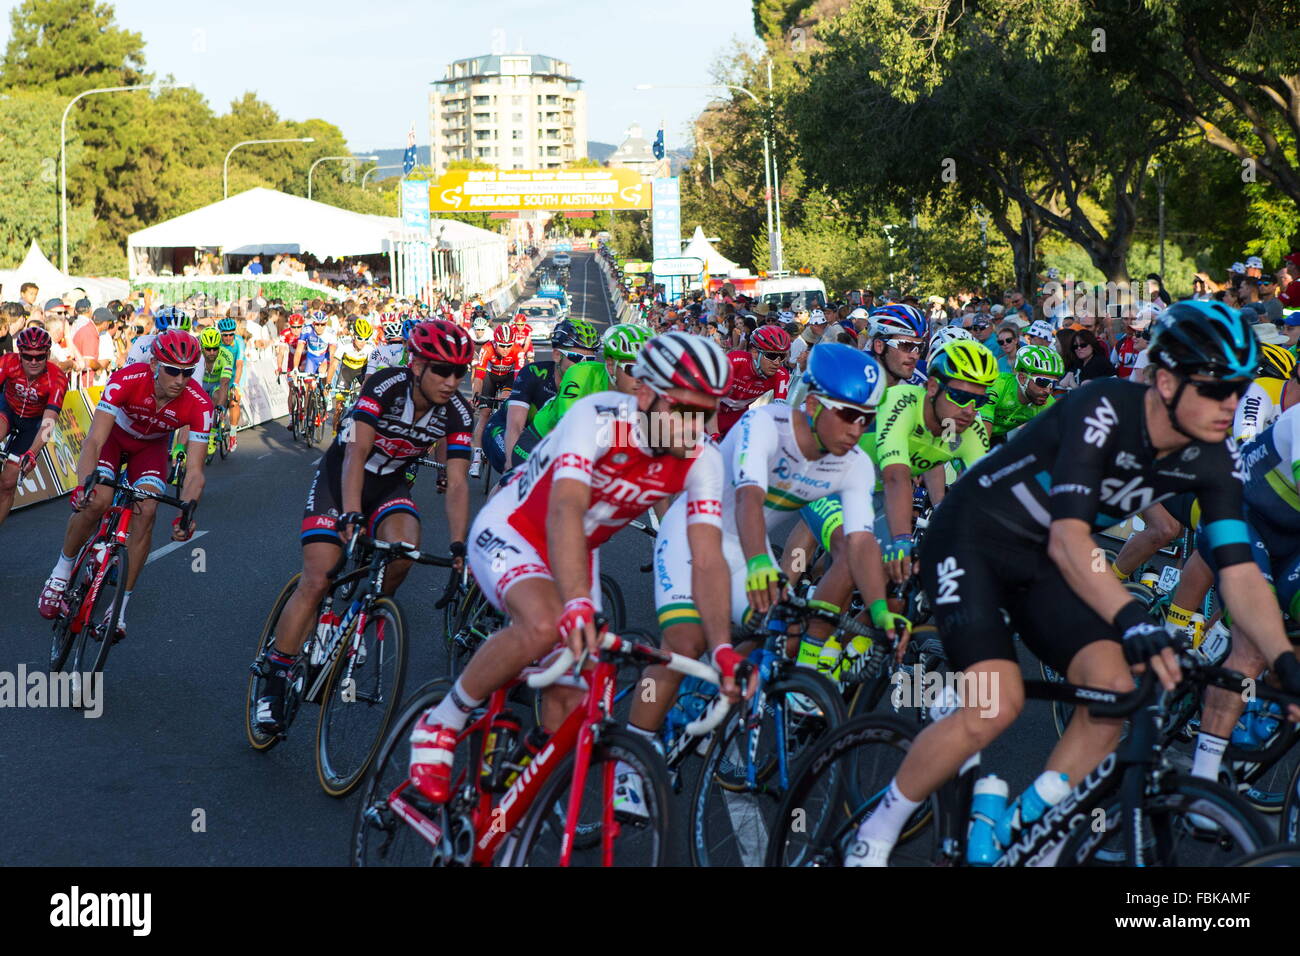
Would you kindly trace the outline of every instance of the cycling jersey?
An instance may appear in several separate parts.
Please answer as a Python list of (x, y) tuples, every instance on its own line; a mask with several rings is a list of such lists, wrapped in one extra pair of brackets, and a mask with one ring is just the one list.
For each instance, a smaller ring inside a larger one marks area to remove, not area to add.
[[(366, 380), (349, 416), (374, 428), (376, 432), (374, 445), (365, 465), (365, 471), (380, 476), (404, 471), (408, 465), (427, 454), (431, 446), (446, 437), (448, 459), (470, 457), (472, 417), (466, 400), (457, 392), (446, 404), (432, 406), (419, 420), (415, 420), (412, 394), (414, 379), (408, 367), (396, 366), (377, 372)], [(341, 470), (349, 434), (345, 428), (335, 437), (322, 462), (322, 469)]]
[[(493, 413), (486, 425), (484, 446), (493, 468), (502, 473), (526, 459), (540, 436), (533, 425), (538, 410), (556, 395), (556, 389), (554, 372), (556, 363), (551, 361), (529, 363), (516, 375), (511, 387), (510, 398)], [(516, 441), (512, 462), (505, 462), (504, 438), (509, 410), (512, 406), (526, 408), (527, 422)]]
[[(154, 341), (157, 337), (157, 332), (139, 336), (134, 340), (128, 352), (123, 368), (139, 363), (148, 363), (152, 357), (152, 348)], [(201, 353), (195, 369), (194, 378), (202, 381), (205, 374), (205, 360)]]
[(727, 394), (721, 399), (718, 414), (719, 434), (725, 435), (757, 398), (771, 391), (775, 400), (784, 400), (787, 396), (790, 378), (788, 369), (782, 367), (768, 377), (761, 377), (756, 369), (756, 361), (750, 352), (742, 350), (729, 352), (727, 357), (732, 369), (732, 381)]
[(140, 362), (123, 368), (111, 374), (96, 409), (113, 415), (116, 427), (134, 439), (162, 440), (179, 428), (189, 426), (189, 442), (207, 442), (214, 405), (198, 383), (191, 378), (179, 396), (163, 405), (158, 405), (155, 396), (155, 378), (151, 367)]
[(348, 345), (336, 346), (336, 357), (344, 368), (356, 370), (364, 369), (367, 365), (374, 348), (372, 344), (367, 342), (358, 347), (349, 339)]
[(399, 341), (376, 346), (369, 356), (366, 366), (367, 377), (380, 369), (395, 366), (405, 366), (407, 357), (406, 346), (404, 342)]
[(572, 364), (566, 371), (554, 395), (537, 413), (533, 420), (533, 427), (541, 437), (550, 433), (563, 415), (575, 402), (584, 397), (612, 389), (604, 361), (589, 360)]
[[(238, 388), (242, 386), (246, 380), (249, 367), (249, 362), (245, 360), (245, 343), (242, 337), (236, 334), (230, 344), (223, 343), (222, 347), (228, 349), (230, 353), (232, 369), (235, 373), (233, 377), (233, 385)], [(243, 361), (242, 372), (239, 365), (239, 361)]]
[(488, 343), (480, 351), (473, 368), (474, 378), (482, 380), (489, 374), (496, 376), (512, 376), (525, 365), (525, 350), (518, 344), (513, 344), (504, 350), (499, 351), (493, 343)]
[(1241, 399), (1234, 417), (1233, 435), (1240, 444), (1255, 440), (1263, 430), (1273, 423), (1282, 412), (1282, 398), (1288, 380), (1262, 377), (1255, 380)]
[(281, 369), (283, 371), (289, 371), (296, 351), (297, 344), (301, 335), (301, 329), (297, 328), (288, 328), (281, 334), (280, 342), (288, 347), (285, 356), (284, 363)]
[(1020, 386), (1015, 372), (1000, 374), (990, 390), (993, 400), (980, 409), (979, 416), (984, 421), (990, 422), (993, 426), (992, 433), (994, 437), (999, 437), (1016, 428), (1043, 412), (1055, 402), (1054, 398), (1049, 396), (1044, 406), (1022, 401), (1020, 394)]
[(684, 490), (686, 522), (722, 526), (722, 462), (716, 445), (706, 438), (689, 458), (653, 454), (645, 442), (635, 396), (605, 392), (583, 398), (571, 408), (554, 431), (538, 443), (526, 464), (514, 470), (476, 517), (470, 532), (469, 559), (474, 576), (493, 606), (502, 609), (506, 592), (517, 581), (535, 577), (550, 578), (547, 533), (549, 498), (553, 482), (569, 478), (590, 486), (592, 496), (583, 522), (593, 583), (597, 573), (596, 548), (654, 503)]
[[(856, 446), (843, 456), (826, 455), (812, 461), (802, 454), (795, 439), (793, 415), (801, 414), (785, 403), (776, 403), (747, 411), (719, 447), (725, 469), (722, 504), (723, 553), (731, 572), (731, 609), (733, 623), (740, 624), (748, 604), (746, 594), (747, 565), (737, 526), (736, 496), (741, 488), (758, 487), (764, 490), (763, 517), (768, 533), (788, 522), (800, 508), (824, 496), (841, 493), (844, 533), (870, 531), (874, 520), (870, 489), (875, 485), (875, 469), (868, 455)], [(678, 498), (665, 515), (656, 540), (654, 566), (656, 607), (660, 626), (701, 620), (692, 596), (690, 549), (685, 532), (687, 503)], [(768, 553), (775, 561), (769, 542)]]
[(8, 353), (0, 357), (0, 415), (6, 419), (40, 417), (47, 410), (60, 411), (68, 383), (66, 375), (52, 362), (47, 361), (45, 367), (34, 380), (28, 378), (18, 353)]
[(1118, 343), (1111, 353), (1112, 363), (1115, 367), (1117, 376), (1123, 378), (1129, 378), (1133, 373), (1138, 357), (1147, 347), (1145, 343), (1139, 347), (1137, 339), (1131, 334), (1125, 334), (1120, 339)]
[(225, 346), (220, 346), (215, 360), (211, 369), (206, 369), (201, 380), (206, 392), (211, 396), (223, 383), (231, 380), (234, 370), (234, 361), (231, 351)]
[(985, 428), (977, 421), (950, 441), (944, 434), (934, 435), (925, 424), (924, 410), (927, 397), (925, 387), (899, 383), (885, 391), (877, 417), (874, 443), (868, 442), (866, 434), (860, 444), (866, 447), (881, 472), (890, 465), (908, 463), (915, 478), (937, 465), (951, 462), (958, 471), (971, 467), (989, 451), (989, 443)]
[(330, 347), (336, 343), (332, 332), (327, 331), (318, 334), (315, 329), (309, 328), (300, 335), (299, 343), (303, 348), (303, 354), (298, 367), (299, 371), (309, 375), (316, 375), (328, 364), (329, 352)]

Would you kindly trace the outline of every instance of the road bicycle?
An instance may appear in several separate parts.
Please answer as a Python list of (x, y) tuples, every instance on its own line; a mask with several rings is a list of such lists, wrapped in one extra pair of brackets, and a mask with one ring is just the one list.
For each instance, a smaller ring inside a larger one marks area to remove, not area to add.
[[(619, 663), (660, 664), (716, 685), (720, 678), (708, 665), (643, 644), (630, 642), (605, 630), (594, 666), (584, 672), (587, 688), (583, 701), (533, 753), (523, 745), (520, 718), (508, 704), (512, 691), (523, 683), (539, 690), (574, 668), (574, 657), (566, 647), (544, 670), (515, 680), (492, 694), (459, 735), (449, 801), (441, 805), (428, 800), (409, 782), (409, 740), (421, 715), (448, 694), (452, 681), (442, 678), (424, 686), (410, 702), (387, 738), (358, 805), (352, 833), (353, 864), (358, 866), (547, 865), (663, 865), (671, 829), (668, 787), (662, 760), (649, 742), (620, 726), (611, 716)], [(620, 764), (641, 776), (645, 815), (615, 813), (613, 804)], [(723, 719), (729, 709), (724, 697), (693, 729), (701, 734)]]
[[(257, 723), (258, 700), (264, 693), (267, 670), (265, 653), (273, 643), (280, 615), (298, 585), (300, 573), (293, 576), (281, 591), (260, 635), (246, 690), (245, 727), (248, 740), (254, 750), (267, 751), (284, 739), (303, 702), (321, 704), (316, 733), (316, 765), (321, 788), (334, 797), (344, 797), (359, 784), (379, 748), (401, 698), (407, 662), (407, 629), (404, 613), (394, 597), (382, 593), (389, 562), (406, 559), (420, 564), (449, 568), (452, 559), (421, 552), (409, 543), (379, 541), (357, 530), (329, 576), (331, 584), (315, 615), (316, 625), (293, 668), (285, 701), (285, 730), (268, 735)], [(350, 562), (355, 566), (348, 573), (341, 573)]]
[(337, 437), (342, 427), (343, 422), (358, 398), (363, 379), (359, 376), (345, 389), (341, 389), (336, 386), (332, 391), (332, 395), (334, 411), (334, 436)]
[(78, 552), (67, 585), (60, 615), (54, 619), (49, 669), (52, 673), (65, 669), (71, 674), (75, 699), (83, 700), (82, 682), (89, 674), (102, 673), (110, 648), (122, 638), (121, 625), (124, 599), (129, 570), (128, 542), (136, 504), (148, 499), (180, 509), (182, 526), (189, 526), (197, 504), (93, 473), (82, 484), (82, 494), (87, 497), (97, 484), (114, 488), (114, 500), (101, 518), (96, 530)]
[[(1224, 866), (1275, 842), (1268, 827), (1250, 805), (1225, 786), (1176, 772), (1159, 743), (1161, 700), (1153, 672), (1149, 668), (1134, 691), (1125, 694), (1062, 683), (1024, 681), (1026, 699), (1066, 700), (1102, 718), (1129, 718), (1128, 734), (1118, 747), (1034, 824), (1014, 832), (994, 866), (1057, 865)], [(804, 760), (778, 814), (778, 829), (769, 845), (768, 866), (840, 866), (859, 826), (880, 802), (915, 737), (917, 726), (900, 718), (870, 714), (849, 720), (823, 739)], [(891, 856), (891, 865), (967, 865), (966, 847), (975, 782), (981, 768), (978, 754), (914, 812)], [(1253, 684), (1236, 672), (1203, 664), (1184, 653), (1180, 659), (1185, 681), (1240, 691)], [(1255, 685), (1256, 694), (1285, 703), (1296, 699), (1261, 685)], [(945, 719), (955, 707), (936, 706), (933, 719)]]
[(204, 464), (210, 464), (218, 453), (223, 461), (228, 456), (230, 448), (230, 431), (227, 410), (224, 405), (217, 405), (214, 409), (212, 427), (213, 441), (210, 447), (214, 450), (208, 452)]
[(289, 430), (296, 441), (302, 433), (305, 419), (305, 405), (306, 391), (302, 383), (303, 373), (290, 372), (288, 390)]
[(307, 388), (303, 403), (303, 418), (301, 428), (302, 436), (309, 447), (315, 447), (324, 433), (324, 425), (328, 412), (325, 393), (326, 387), (322, 379), (318, 378), (313, 387)]

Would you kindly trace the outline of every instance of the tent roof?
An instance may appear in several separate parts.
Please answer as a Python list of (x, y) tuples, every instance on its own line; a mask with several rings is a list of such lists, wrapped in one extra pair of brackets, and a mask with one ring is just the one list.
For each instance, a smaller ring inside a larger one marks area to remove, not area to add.
[[(169, 247), (195, 247), (220, 248), (227, 254), (307, 253), (320, 258), (373, 254), (388, 251), (393, 241), (404, 237), (400, 218), (357, 213), (259, 186), (194, 211), (130, 234), (128, 248)], [(504, 241), (498, 234), (457, 222), (449, 223), (443, 239), (454, 244), (473, 244), (489, 239)], [(436, 237), (441, 221), (434, 221), (433, 230)]]
[(697, 225), (695, 232), (681, 253), (682, 257), (694, 257), (704, 260), (706, 264), (706, 270), (709, 275), (729, 275), (738, 268), (738, 264), (726, 258), (710, 243), (704, 235), (702, 226)]
[(39, 287), (38, 304), (42, 304), (50, 298), (62, 295), (75, 288), (84, 288), (93, 303), (101, 305), (116, 298), (123, 298), (129, 291), (129, 284), (123, 279), (78, 277), (66, 275), (48, 260), (37, 243), (34, 239), (21, 264), (13, 270), (0, 270), (0, 284), (3, 288), (3, 297), (5, 301), (18, 299), (22, 283), (33, 282)]

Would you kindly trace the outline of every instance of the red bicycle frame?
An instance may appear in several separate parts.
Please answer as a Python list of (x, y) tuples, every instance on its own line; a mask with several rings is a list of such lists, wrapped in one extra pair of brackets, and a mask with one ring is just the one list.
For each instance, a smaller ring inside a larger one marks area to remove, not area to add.
[[(474, 758), (453, 785), (453, 793), (466, 784), (466, 775), (473, 775), (476, 800), (471, 819), (476, 840), (471, 863), (490, 867), (503, 839), (511, 832), (535, 800), (562, 757), (577, 748), (560, 861), (561, 866), (569, 866), (596, 730), (612, 710), (617, 666), (612, 661), (601, 659), (585, 674), (589, 687), (582, 704), (573, 710), (494, 807), (492, 792), (482, 788), (480, 774), (483, 756), (482, 745), (473, 751)], [(401, 796), (410, 784), (409, 778), (397, 786), (388, 797), (388, 807), (434, 846), (444, 836), (440, 827)], [(614, 843), (619, 831), (613, 812), (615, 765), (611, 760), (605, 765), (603, 782), (602, 857), (604, 866), (612, 866)], [(476, 732), (484, 742), (493, 719), (504, 710), (508, 692), (522, 680), (515, 680), (491, 695), (485, 713), (460, 733), (458, 743)]]
[[(113, 504), (102, 517), (96, 532), (82, 549), (82, 559), (77, 565), (70, 580), (74, 580), (86, 560), (95, 560), (92, 556), (96, 544), (114, 539), (118, 545), (125, 545), (129, 534), (131, 516), (134, 508)], [(69, 628), (71, 633), (79, 633), (86, 624), (107, 572), (107, 562), (100, 560), (90, 589), (77, 610)]]

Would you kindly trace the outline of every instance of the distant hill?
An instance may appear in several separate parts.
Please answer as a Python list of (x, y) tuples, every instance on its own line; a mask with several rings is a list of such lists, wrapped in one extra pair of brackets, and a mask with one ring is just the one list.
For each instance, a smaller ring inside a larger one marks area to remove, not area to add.
[[(404, 148), (371, 150), (357, 155), (375, 155), (379, 157), (379, 167), (391, 166), (395, 168), (381, 169), (370, 176), (371, 181), (399, 177), (401, 173), (401, 165), (405, 152)], [(604, 164), (617, 149), (616, 145), (593, 141), (587, 141), (587, 153), (589, 157)], [(683, 164), (691, 158), (691, 151), (683, 149), (670, 149), (668, 153), (673, 175), (678, 174)], [(430, 148), (426, 146), (417, 146), (417, 165), (430, 166)]]

